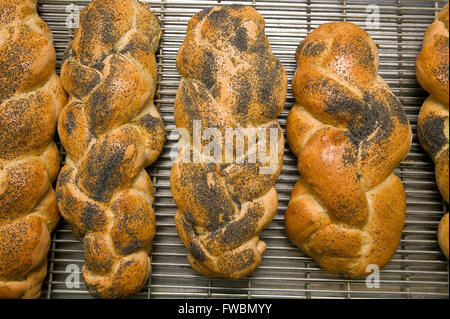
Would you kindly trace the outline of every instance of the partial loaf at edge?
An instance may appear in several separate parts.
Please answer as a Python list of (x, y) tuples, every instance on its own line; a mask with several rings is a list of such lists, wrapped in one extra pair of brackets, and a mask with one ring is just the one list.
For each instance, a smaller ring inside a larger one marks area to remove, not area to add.
[(447, 259), (449, 258), (449, 213), (445, 214), (441, 221), (439, 225), (438, 232), (438, 241), (441, 248), (443, 252)]
[[(430, 25), (425, 34), (422, 49), (418, 56), (416, 63), (416, 72), (417, 78), (422, 87), (431, 94), (425, 101), (420, 111), (418, 119), (418, 135), (421, 144), (435, 163), (435, 174), (438, 187), (445, 201), (449, 203), (449, 5), (448, 3), (437, 16), (434, 23)], [(441, 222), (439, 229), (439, 243), (448, 260), (449, 243), (448, 232), (448, 213)], [(441, 234), (446, 234), (446, 238)], [(443, 230), (447, 227), (446, 231)]]
[(47, 256), (50, 245), (50, 234), (55, 228), (59, 220), (55, 195), (52, 185), (59, 171), (60, 159), (57, 147), (53, 141), (58, 114), (67, 100), (56, 72), (56, 56), (50, 29), (44, 21), (40, 19), (36, 10), (36, 0), (0, 0), (0, 298), (38, 298), (41, 293), (41, 287), (47, 272)]

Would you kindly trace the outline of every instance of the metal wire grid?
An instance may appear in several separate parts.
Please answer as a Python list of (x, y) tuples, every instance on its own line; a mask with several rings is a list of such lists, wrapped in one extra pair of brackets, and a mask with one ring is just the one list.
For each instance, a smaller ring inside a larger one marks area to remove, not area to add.
[[(380, 60), (380, 73), (403, 103), (414, 132), (413, 142), (409, 156), (396, 171), (404, 183), (407, 195), (407, 218), (401, 242), (396, 254), (390, 263), (381, 273), (380, 288), (368, 289), (364, 280), (351, 280), (324, 272), (315, 261), (307, 257), (289, 242), (284, 231), (284, 216), (292, 187), (299, 177), (295, 158), (286, 145), (282, 174), (278, 180), (279, 203), (278, 212), (274, 220), (261, 236), (268, 246), (260, 266), (251, 277), (237, 281), (211, 280), (197, 274), (190, 268), (186, 258), (186, 250), (178, 238), (173, 218), (176, 208), (171, 196), (169, 180), (171, 164), (169, 153), (177, 139), (176, 133), (170, 135), (159, 161), (149, 169), (156, 191), (155, 209), (157, 220), (157, 230), (152, 249), (152, 275), (147, 285), (135, 298), (449, 298), (449, 278), (448, 263), (439, 248), (436, 237), (437, 227), (441, 217), (449, 209), (442, 200), (434, 182), (434, 166), (419, 144), (416, 133), (417, 114), (426, 95), (416, 81), (414, 63), (421, 46), (424, 32), (440, 8), (444, 6), (445, 1), (375, 1), (380, 13), (380, 25), (367, 24), (367, 18), (374, 3), (370, 1), (348, 1), (316, 0), (294, 1), (253, 0), (231, 2), (253, 5), (266, 19), (266, 32), (271, 42), (273, 51), (285, 66), (290, 81), (287, 102), (279, 120), (284, 130), (287, 115), (294, 102), (291, 90), (291, 80), (296, 68), (294, 56), (297, 44), (322, 23), (343, 20), (355, 22), (367, 30), (379, 46)], [(179, 78), (175, 63), (177, 51), (184, 39), (188, 20), (201, 9), (230, 1), (204, 1), (156, 0), (149, 1), (161, 21), (164, 34), (157, 58), (160, 84), (156, 96), (168, 132), (174, 132), (173, 105)], [(49, 273), (43, 288), (43, 298), (90, 298), (79, 272), (67, 272), (80, 269), (83, 263), (82, 245), (73, 237), (68, 224), (62, 221), (53, 236), (49, 258)], [(74, 34), (73, 24), (77, 11), (90, 1), (41, 0), (38, 7), (40, 14), (53, 30), (59, 69), (65, 47)], [(66, 281), (70, 273), (79, 287), (68, 288)]]

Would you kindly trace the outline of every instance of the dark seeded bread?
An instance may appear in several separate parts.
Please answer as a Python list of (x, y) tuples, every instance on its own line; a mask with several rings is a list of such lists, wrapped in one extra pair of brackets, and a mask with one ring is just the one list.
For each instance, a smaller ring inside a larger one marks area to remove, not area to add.
[(162, 150), (165, 139), (164, 123), (153, 101), (157, 82), (157, 75), (155, 55), (161, 36), (159, 21), (146, 6), (134, 0), (93, 0), (80, 15), (80, 27), (67, 51), (61, 72), (61, 77), (64, 88), (70, 95), (70, 100), (61, 113), (58, 124), (58, 131), (63, 145), (67, 152), (66, 163), (58, 177), (57, 192), (57, 202), (62, 215), (73, 227), (74, 233), (83, 241), (85, 258), (83, 274), (88, 289), (95, 297), (114, 298), (130, 296), (139, 292), (149, 277), (151, 270), (150, 259), (148, 255), (155, 230), (153, 186), (145, 168), (155, 161)]
[[(199, 273), (207, 276), (234, 279), (242, 278), (252, 273), (259, 264), (266, 245), (259, 238), (259, 234), (273, 218), (277, 209), (278, 197), (274, 185), (281, 170), (283, 159), (284, 138), (276, 118), (283, 109), (287, 90), (287, 81), (284, 68), (273, 54), (268, 40), (264, 33), (265, 22), (257, 11), (247, 6), (232, 5), (216, 7), (204, 10), (195, 15), (189, 22), (186, 38), (178, 53), (177, 68), (182, 77), (175, 103), (175, 122), (177, 127), (187, 129), (192, 137), (194, 120), (201, 120), (202, 130), (213, 127), (218, 129), (224, 137), (226, 128), (275, 128), (279, 135), (275, 142), (278, 146), (276, 170), (270, 174), (260, 174), (261, 162), (252, 163), (246, 160), (244, 164), (232, 163), (207, 163), (203, 157), (198, 163), (174, 163), (171, 173), (171, 187), (173, 196), (178, 208), (175, 219), (178, 232), (188, 251), (188, 259), (192, 267)], [(181, 147), (179, 156), (190, 149)]]

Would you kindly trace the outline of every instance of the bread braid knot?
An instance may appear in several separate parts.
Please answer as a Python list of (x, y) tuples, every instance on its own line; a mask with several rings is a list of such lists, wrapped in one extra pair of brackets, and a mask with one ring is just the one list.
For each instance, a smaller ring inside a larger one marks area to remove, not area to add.
[(50, 234), (59, 222), (59, 215), (57, 211), (55, 194), (51, 184), (56, 177), (59, 169), (60, 161), (58, 150), (53, 140), (58, 115), (62, 107), (66, 102), (66, 97), (55, 70), (56, 56), (50, 29), (39, 17), (36, 10), (36, 0), (0, 0), (0, 298), (37, 298), (41, 293), (41, 287), (47, 272), (47, 255), (50, 245)]
[[(274, 143), (277, 147), (269, 162), (264, 164), (259, 159), (253, 162), (249, 159), (254, 153), (247, 147), (244, 158), (235, 158), (231, 161), (210, 162), (205, 154), (196, 154), (196, 150), (187, 145), (180, 145), (177, 161), (173, 165), (171, 173), (171, 187), (173, 196), (178, 208), (175, 219), (178, 232), (188, 251), (188, 260), (196, 271), (206, 276), (236, 279), (249, 275), (259, 265), (266, 246), (259, 238), (259, 232), (268, 225), (276, 213), (278, 198), (274, 185), (280, 173), (283, 160), (284, 136), (276, 119), (283, 108), (287, 90), (287, 80), (284, 68), (273, 54), (268, 40), (264, 33), (265, 22), (256, 10), (248, 6), (233, 5), (215, 7), (201, 11), (189, 21), (187, 34), (177, 56), (177, 69), (182, 76), (175, 102), (175, 123), (178, 128), (186, 129), (192, 138), (196, 121), (200, 121), (202, 133), (211, 128), (216, 129), (223, 138), (226, 134), (227, 129), (248, 129), (265, 131), (267, 135), (258, 135), (257, 140), (269, 150), (269, 132), (272, 128), (277, 134)], [(180, 160), (186, 152), (194, 158), (199, 155), (200, 161), (187, 163)], [(275, 169), (267, 174), (262, 174), (260, 168), (274, 165)], [(226, 149), (226, 142), (220, 143), (222, 152)], [(234, 139), (228, 146), (236, 147)]]
[(405, 194), (401, 180), (392, 172), (408, 153), (411, 141), (411, 129), (401, 104), (378, 73), (378, 55), (376, 47), (369, 35), (353, 23), (340, 22), (322, 25), (308, 36), (298, 47), (296, 58), (298, 66), (293, 82), (295, 104), (289, 114), (287, 122), (287, 138), (292, 151), (298, 158), (298, 168), (302, 176), (293, 189), (285, 218), (288, 237), (308, 255), (312, 257), (328, 272), (345, 274), (350, 277), (359, 277), (365, 275), (367, 266), (372, 264), (382, 268), (387, 264), (394, 254), (401, 238), (406, 208)]
[[(431, 94), (425, 101), (420, 111), (417, 126), (417, 130), (420, 143), (435, 163), (435, 172), (437, 185), (445, 201), (449, 203), (449, 4), (447, 4), (438, 15), (434, 23), (430, 25), (425, 34), (422, 49), (417, 59), (416, 66), (416, 72), (417, 78), (423, 88)], [(441, 221), (440, 230), (440, 234), (445, 234), (444, 228), (447, 228), (446, 232), (447, 236), (439, 236), (439, 242), (448, 260), (449, 243), (448, 232), (448, 216)]]
[(80, 27), (67, 51), (61, 74), (63, 86), (70, 95), (70, 100), (61, 113), (58, 124), (58, 131), (63, 145), (67, 152), (66, 162), (58, 178), (57, 191), (57, 201), (62, 215), (73, 227), (74, 233), (83, 241), (85, 258), (83, 274), (89, 291), (96, 297), (109, 298), (130, 296), (140, 291), (151, 273), (149, 253), (155, 229), (153, 186), (145, 168), (153, 163), (161, 153), (165, 139), (164, 124), (153, 100), (157, 83), (157, 73), (155, 55), (161, 36), (159, 21), (146, 6), (134, 0), (93, 0), (80, 15)]

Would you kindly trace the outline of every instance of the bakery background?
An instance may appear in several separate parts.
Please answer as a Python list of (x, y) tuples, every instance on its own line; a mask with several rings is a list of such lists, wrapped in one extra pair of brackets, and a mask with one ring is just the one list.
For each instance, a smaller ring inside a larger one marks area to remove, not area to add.
[[(152, 249), (152, 275), (146, 286), (135, 298), (387, 298), (449, 298), (449, 270), (447, 261), (439, 248), (436, 235), (439, 221), (448, 208), (444, 203), (435, 184), (433, 164), (420, 145), (416, 133), (417, 116), (427, 93), (419, 86), (415, 76), (415, 60), (421, 47), (425, 30), (433, 22), (435, 14), (445, 5), (446, 1), (374, 1), (288, 0), (216, 1), (146, 0), (160, 18), (164, 33), (158, 55), (159, 86), (156, 95), (169, 137), (161, 157), (148, 171), (155, 186), (155, 207), (157, 230)], [(328, 274), (321, 269), (316, 262), (303, 254), (287, 238), (284, 227), (284, 216), (292, 188), (298, 178), (295, 158), (286, 144), (283, 169), (277, 183), (279, 198), (278, 212), (274, 220), (261, 234), (261, 238), (268, 246), (260, 266), (250, 277), (236, 281), (206, 278), (197, 274), (188, 264), (185, 248), (178, 237), (173, 218), (177, 208), (171, 197), (169, 178), (171, 165), (170, 152), (177, 140), (174, 123), (173, 105), (178, 86), (179, 76), (175, 64), (177, 51), (185, 37), (187, 23), (191, 16), (202, 9), (219, 4), (240, 3), (254, 6), (266, 20), (266, 33), (271, 43), (273, 52), (281, 61), (286, 69), (289, 81), (289, 89), (285, 108), (278, 119), (284, 130), (287, 115), (294, 102), (291, 89), (291, 82), (296, 68), (295, 51), (298, 44), (313, 30), (325, 22), (346, 20), (356, 23), (365, 29), (379, 46), (380, 62), (380, 73), (403, 104), (411, 124), (414, 136), (409, 156), (395, 171), (404, 183), (407, 197), (407, 217), (399, 248), (388, 266), (381, 270), (379, 288), (367, 288), (365, 279), (349, 280), (339, 275)], [(42, 298), (92, 298), (86, 289), (80, 272), (83, 261), (82, 244), (72, 236), (70, 226), (62, 221), (53, 235), (49, 258), (47, 279), (44, 284)], [(53, 33), (58, 60), (57, 69), (58, 75), (64, 51), (75, 30), (77, 13), (90, 1), (42, 0), (38, 4), (39, 14), (49, 25)]]

